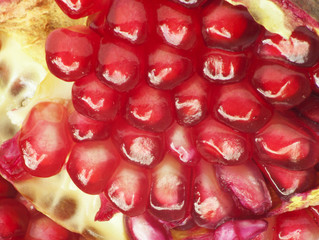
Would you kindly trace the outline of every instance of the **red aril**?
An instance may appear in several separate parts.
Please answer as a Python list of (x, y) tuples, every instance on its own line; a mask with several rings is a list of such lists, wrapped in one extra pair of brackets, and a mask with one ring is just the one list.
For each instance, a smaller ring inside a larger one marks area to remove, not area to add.
[(15, 199), (11, 199), (7, 198), (8, 199), (0, 199), (0, 238), (5, 240), (14, 239), (21, 237), (22, 238), (26, 233), (29, 222), (29, 217), (30, 219), (29, 213), (26, 207)]
[(218, 177), (223, 186), (233, 194), (239, 201), (242, 206), (249, 210), (256, 215), (263, 215), (271, 208), (272, 204), (272, 200), (264, 179), (262, 175), (256, 165), (253, 162), (249, 161), (243, 164), (235, 166), (217, 166), (216, 169)]
[(235, 216), (235, 204), (232, 199), (230, 195), (222, 189), (217, 178), (215, 169), (213, 165), (204, 161), (200, 161), (198, 165), (194, 168), (193, 203), (193, 210), (192, 215), (197, 225), (202, 227), (209, 228), (214, 228), (223, 222)]
[(182, 126), (177, 123), (175, 123), (165, 132), (166, 142), (167, 148), (170, 153), (175, 156), (175, 158), (179, 160), (181, 163), (192, 166), (196, 165), (200, 159), (200, 156), (196, 148), (195, 142), (191, 132), (188, 128)]
[(311, 91), (310, 82), (306, 75), (301, 72), (297, 72), (282, 65), (271, 63), (265, 63), (263, 62), (256, 70), (252, 79), (252, 82), (257, 91), (265, 98), (265, 100), (274, 106), (274, 108), (281, 110), (285, 110), (293, 107), (299, 104), (303, 101), (310, 95)]
[(257, 38), (259, 34), (260, 30), (258, 25), (254, 21), (245, 8), (239, 7), (235, 7), (226, 2), (212, 1), (209, 5), (205, 6), (201, 15), (202, 17), (202, 34), (206, 44), (209, 47), (215, 47), (232, 50), (239, 51), (250, 46)]
[(23, 124), (19, 139), (19, 144), (23, 160), (25, 170), (34, 176), (43, 177), (49, 177), (55, 175), (60, 171), (66, 160), (66, 158), (69, 153), (72, 142), (68, 130), (67, 122), (68, 114), (66, 109), (61, 103), (47, 102), (41, 102), (33, 107)]
[(269, 123), (255, 135), (254, 149), (255, 160), (262, 163), (272, 164), (293, 170), (304, 170), (313, 167), (318, 162), (319, 158), (317, 147), (318, 142), (314, 134), (295, 117), (292, 118), (288, 116), (286, 117), (279, 114), (275, 114)]
[(169, 154), (167, 154), (164, 158), (162, 162), (152, 170), (152, 180), (150, 194), (150, 201), (149, 212), (161, 220), (169, 222), (173, 222), (181, 220), (185, 218), (189, 203), (190, 195), (191, 173), (189, 168), (182, 165), (176, 158)]
[(163, 91), (150, 87), (145, 84), (142, 84), (130, 92), (128, 100), (126, 106), (126, 119), (135, 127), (150, 131), (158, 132), (162, 132), (168, 128), (172, 124), (173, 120), (173, 108), (172, 95), (168, 92)]
[(295, 193), (299, 193), (304, 192), (313, 188), (316, 184), (316, 170), (313, 168), (301, 171), (296, 171), (287, 169), (277, 166), (273, 165), (263, 164), (258, 167), (263, 171), (264, 175), (272, 185), (275, 190), (279, 193), (281, 197), (285, 199)]
[(128, 124), (125, 120), (121, 119), (117, 119), (113, 127), (112, 138), (117, 148), (117, 151), (122, 155), (124, 159), (140, 166), (143, 167), (151, 168), (158, 164), (162, 159), (166, 150), (164, 146), (164, 139), (163, 134), (142, 130), (134, 127)]
[(263, 232), (267, 229), (267, 222), (264, 220), (238, 220), (236, 221), (229, 221), (223, 224), (216, 229), (214, 235), (214, 240), (229, 240), (252, 239), (259, 234)]
[(149, 191), (150, 185), (149, 172), (146, 170), (127, 163), (122, 162), (122, 164), (118, 167), (116, 171), (110, 179), (104, 192), (107, 197), (114, 206), (120, 211), (124, 214), (131, 217), (133, 216), (137, 216), (144, 213), (148, 204), (149, 200)]
[(167, 5), (160, 5), (157, 11), (157, 32), (159, 35), (167, 44), (177, 48), (184, 49), (188, 50), (193, 47), (197, 39), (195, 29), (196, 29), (192, 18), (189, 13), (182, 8), (179, 8)]
[(193, 8), (198, 7), (204, 4), (207, 0), (171, 0), (182, 5), (189, 8)]
[(317, 64), (314, 68), (310, 70), (310, 80), (313, 93), (317, 94), (318, 96), (319, 92), (319, 64)]
[(280, 35), (267, 32), (261, 41), (258, 50), (259, 55), (264, 58), (282, 61), (286, 61), (292, 64), (300, 66), (307, 67), (314, 65), (318, 59), (319, 53), (319, 40), (317, 35), (305, 27), (300, 27), (295, 30), (290, 37), (291, 38), (286, 39)]
[(12, 184), (11, 184), (2, 177), (0, 175), (0, 199), (3, 198), (12, 198), (16, 196), (17, 192), (13, 186)]
[(76, 111), (73, 111), (69, 116), (68, 120), (69, 128), (73, 141), (77, 142), (90, 141), (99, 140), (103, 140), (108, 138), (110, 134), (110, 124), (107, 123), (102, 121), (98, 121), (87, 117), (81, 114)]
[(83, 26), (74, 26), (67, 28), (59, 28), (50, 33), (46, 41), (45, 49), (46, 53), (46, 60), (49, 70), (57, 77), (66, 81), (75, 81), (87, 75), (95, 66), (95, 58), (97, 53), (100, 37), (93, 31), (87, 27)]
[(215, 163), (226, 165), (233, 165), (240, 164), (247, 161), (251, 155), (251, 144), (246, 134), (240, 133), (217, 121), (210, 117), (209, 117), (201, 123), (196, 126), (193, 131), (193, 135), (196, 142), (197, 149), (201, 155), (204, 159), (210, 162)]
[(148, 18), (146, 10), (143, 2), (136, 0), (115, 0), (111, 6), (107, 19), (110, 30), (117, 36), (123, 39), (127, 40), (132, 43), (139, 44), (144, 43), (148, 35)]
[(316, 123), (319, 123), (319, 96), (314, 94), (313, 94), (306, 99), (306, 100), (296, 107), (299, 112), (300, 113), (305, 117)]
[(253, 133), (257, 131), (267, 123), (270, 119), (272, 115), (271, 108), (263, 103), (263, 102), (250, 86), (244, 82), (245, 83), (238, 83), (230, 84), (219, 86), (214, 88), (212, 95), (212, 115), (216, 117), (220, 121), (224, 123), (234, 129), (244, 132)]
[(247, 72), (248, 61), (248, 57), (245, 53), (241, 52), (233, 52), (224, 50), (214, 49), (213, 50), (205, 49), (205, 50), (201, 59), (201, 73), (208, 81), (223, 84), (235, 82), (238, 82), (244, 78)]
[(93, 119), (100, 121), (105, 121), (109, 122), (114, 120), (121, 106), (121, 97), (116, 91), (102, 83), (100, 81), (94, 74), (91, 74), (85, 77), (84, 77), (73, 84), (72, 93), (72, 100), (75, 110), (81, 114)]
[(98, 194), (102, 192), (105, 188), (108, 182), (119, 163), (119, 156), (115, 148), (110, 140), (108, 141), (93, 141), (75, 144), (72, 149), (67, 164), (67, 170), (71, 178), (76, 185), (84, 192), (90, 194)]
[(126, 92), (134, 88), (141, 80), (144, 76), (144, 56), (136, 51), (133, 47), (125, 43), (116, 43), (116, 41), (110, 41), (109, 37), (102, 39), (100, 46), (98, 56), (98, 64), (96, 69), (96, 73), (99, 79), (104, 83), (114, 89), (121, 92)]
[(149, 54), (148, 63), (148, 83), (153, 87), (167, 90), (172, 89), (190, 77), (193, 73), (192, 64), (191, 60), (183, 55), (182, 52), (164, 45), (160, 45), (162, 46), (157, 47), (154, 51)]
[(164, 227), (162, 223), (158, 222), (156, 218), (147, 213), (141, 215), (133, 217), (125, 217), (125, 227), (129, 237), (129, 239), (134, 240), (172, 240), (172, 237), (170, 231)]

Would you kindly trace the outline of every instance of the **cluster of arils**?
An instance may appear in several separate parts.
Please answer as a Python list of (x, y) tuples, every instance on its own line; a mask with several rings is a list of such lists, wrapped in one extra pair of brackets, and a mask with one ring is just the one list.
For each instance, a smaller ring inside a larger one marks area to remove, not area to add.
[(316, 187), (316, 165), (319, 160), (318, 138), (319, 110), (319, 66), (319, 41), (317, 35), (305, 28), (297, 28), (289, 39), (268, 32), (256, 23), (243, 7), (235, 7), (223, 1), (157, 1), (127, 0), (105, 1), (80, 1), (83, 5), (77, 7), (68, 1), (56, 1), (69, 16), (78, 18), (89, 15), (87, 25), (58, 29), (49, 34), (46, 44), (46, 57), (48, 67), (53, 74), (64, 81), (74, 81), (72, 92), (72, 104), (57, 102), (43, 102), (34, 107), (25, 121), (20, 132), (19, 143), (25, 171), (33, 176), (48, 177), (56, 174), (65, 166), (73, 182), (84, 192), (91, 194), (104, 193), (114, 208), (129, 216), (138, 216), (146, 211), (162, 221), (169, 222), (171, 226), (187, 226), (191, 221), (202, 227), (213, 229), (227, 220), (267, 215), (274, 205), (270, 190), (271, 186), (282, 200)]

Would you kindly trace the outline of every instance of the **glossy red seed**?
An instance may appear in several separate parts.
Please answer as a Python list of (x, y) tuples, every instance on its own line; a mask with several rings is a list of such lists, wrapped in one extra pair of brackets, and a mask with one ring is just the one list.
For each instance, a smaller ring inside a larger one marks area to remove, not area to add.
[(202, 34), (206, 43), (210, 47), (216, 47), (238, 51), (248, 47), (257, 39), (259, 32), (259, 27), (252, 18), (249, 14), (245, 8), (239, 7), (235, 7), (225, 2), (220, 3), (212, 0), (212, 3), (204, 8), (202, 14)]
[(264, 58), (276, 60), (281, 60), (289, 62), (289, 63), (305, 67), (313, 66), (318, 59), (319, 54), (319, 40), (318, 36), (305, 27), (298, 27), (292, 34), (290, 38), (286, 39), (277, 34), (267, 32), (261, 41), (258, 50), (259, 55)]
[(163, 158), (165, 150), (164, 143), (164, 139), (163, 134), (142, 130), (134, 127), (128, 124), (125, 120), (121, 119), (117, 119), (113, 127), (112, 138), (118, 150), (124, 158), (134, 164), (144, 167), (151, 168), (158, 164)]
[(3, 198), (13, 198), (17, 193), (17, 192), (11, 183), (10, 183), (2, 177), (0, 175), (0, 199)]
[(186, 13), (184, 9), (180, 9), (176, 7), (172, 7), (168, 5), (161, 5), (157, 10), (157, 32), (160, 36), (167, 44), (177, 48), (184, 49), (189, 49), (193, 47), (196, 41), (196, 36), (195, 27), (191, 16)]
[(56, 223), (52, 220), (44, 215), (43, 215), (39, 213), (31, 217), (27, 232), (24, 239), (27, 240), (71, 240), (74, 234), (69, 231)]
[(4, 239), (4, 240), (8, 239), (13, 239), (24, 236), (27, 230), (28, 225), (30, 216), (28, 211), (26, 207), (15, 199), (0, 199), (0, 239)]
[(267, 222), (264, 220), (239, 220), (235, 221), (229, 221), (223, 224), (217, 228), (214, 234), (214, 240), (231, 240), (248, 239), (252, 239), (259, 234), (263, 232), (267, 229)]
[(178, 221), (184, 219), (186, 215), (186, 211), (188, 207), (190, 196), (190, 186), (191, 178), (190, 169), (182, 165), (176, 158), (169, 154), (167, 154), (164, 158), (162, 162), (152, 170), (152, 179), (150, 195), (150, 204), (149, 211), (155, 216), (159, 219), (165, 221), (169, 222), (173, 222)]
[(107, 9), (106, 11), (103, 11), (92, 14), (87, 17), (86, 25), (91, 29), (101, 36), (107, 35), (105, 27), (106, 23), (106, 17), (108, 13)]
[(285, 110), (293, 107), (299, 104), (303, 101), (310, 95), (311, 91), (310, 82), (306, 75), (301, 72), (298, 72), (278, 64), (265, 64), (259, 66), (255, 72), (253, 77), (252, 82), (257, 91), (264, 97), (266, 101), (273, 105), (276, 109)]
[(125, 217), (124, 224), (125, 222), (125, 227), (126, 231), (129, 236), (129, 239), (134, 240), (150, 240), (148, 239), (157, 240), (172, 240), (172, 237), (170, 231), (164, 227), (162, 223), (158, 222), (156, 218), (147, 213), (146, 212), (145, 214), (134, 217)]
[(194, 8), (202, 5), (208, 0), (171, 0), (177, 3), (181, 4), (186, 7), (190, 8)]
[(172, 155), (182, 163), (188, 165), (195, 166), (200, 159), (200, 156), (196, 148), (195, 142), (190, 130), (176, 123), (174, 123), (165, 133), (167, 149), (169, 150)]
[(67, 28), (60, 28), (55, 30), (50, 33), (46, 41), (45, 49), (46, 53), (46, 59), (47, 65), (52, 74), (61, 79), (67, 81), (75, 81), (87, 75), (95, 66), (95, 58), (97, 53), (100, 37), (95, 32), (84, 26), (75, 26)]
[(93, 73), (87, 76), (74, 83), (72, 90), (72, 100), (75, 110), (81, 114), (93, 119), (100, 121), (105, 121), (109, 122), (114, 120), (121, 106), (121, 96), (114, 90), (100, 82), (100, 81)]
[(148, 83), (153, 87), (161, 89), (172, 89), (190, 77), (193, 72), (192, 63), (190, 59), (182, 55), (182, 53), (172, 48), (162, 45), (149, 54), (148, 63)]
[(25, 120), (21, 129), (19, 144), (23, 159), (24, 159), (24, 167), (27, 172), (34, 176), (43, 177), (49, 177), (58, 173), (61, 169), (66, 160), (68, 154), (72, 143), (71, 139), (68, 133), (67, 119), (68, 117), (66, 108), (61, 103), (47, 102), (40, 102), (32, 108), (29, 114)]
[(247, 161), (251, 155), (251, 149), (250, 142), (248, 138), (245, 134), (237, 132), (225, 125), (209, 117), (201, 123), (194, 128), (193, 133), (194, 138), (196, 142), (197, 149), (204, 159), (210, 162), (215, 163), (226, 165), (233, 165), (240, 164)]
[(128, 216), (137, 216), (144, 213), (148, 204), (149, 200), (149, 189), (150, 185), (149, 180), (149, 173), (145, 170), (126, 163), (122, 163), (117, 169), (108, 184), (104, 193), (107, 197), (119, 211)]
[(143, 2), (136, 0), (117, 0), (113, 2), (108, 15), (107, 20), (109, 24), (109, 27), (114, 34), (119, 37), (127, 40), (132, 43), (139, 44), (145, 42), (148, 34), (148, 19), (145, 7)]
[(69, 16), (71, 18), (76, 19), (84, 17), (89, 15), (95, 12), (97, 12), (104, 8), (105, 8), (110, 4), (112, 0), (97, 0), (93, 1), (89, 0), (75, 0), (77, 1), (71, 0), (55, 0), (56, 2), (65, 14)]
[(236, 83), (225, 85), (215, 88), (212, 94), (212, 115), (222, 122), (234, 129), (245, 132), (253, 133), (257, 131), (267, 123), (271, 117), (272, 113), (270, 107), (266, 106), (259, 97), (255, 93), (253, 89), (246, 83)]
[(312, 90), (314, 93), (318, 95), (319, 93), (319, 64), (317, 64), (314, 68), (310, 70), (310, 79)]
[(300, 193), (308, 190), (314, 187), (316, 183), (316, 172), (314, 168), (309, 169), (302, 171), (296, 171), (283, 168), (273, 165), (266, 165), (264, 164), (259, 166), (262, 171), (264, 175), (272, 185), (277, 192), (284, 198), (288, 197), (295, 193)]
[(279, 166), (293, 170), (304, 170), (313, 167), (319, 160), (319, 155), (317, 147), (317, 139), (307, 127), (298, 121), (298, 118), (285, 117), (277, 113), (266, 126), (255, 135), (254, 146), (255, 160), (262, 162)]
[(98, 64), (96, 69), (96, 73), (98, 77), (102, 82), (116, 90), (122, 92), (128, 91), (132, 89), (140, 82), (142, 77), (144, 77), (144, 57), (137, 53), (132, 46), (122, 43), (114, 43), (109, 41), (109, 38), (104, 38), (101, 43), (98, 54)]
[(193, 126), (197, 124), (203, 120), (206, 116), (207, 110), (209, 90), (209, 86), (207, 82), (198, 75), (194, 74), (191, 78), (181, 84), (174, 89), (174, 98), (175, 108), (177, 120), (181, 125), (189, 126)]
[(208, 81), (223, 84), (241, 81), (245, 76), (247, 72), (248, 61), (247, 57), (248, 57), (245, 53), (239, 52), (234, 52), (223, 50), (213, 49), (215, 50), (205, 50), (203, 55), (201, 58), (201, 73)]
[(110, 134), (110, 124), (108, 124), (102, 121), (98, 121), (87, 117), (81, 114), (76, 111), (75, 111), (70, 114), (68, 119), (69, 127), (73, 141), (80, 142), (84, 141), (103, 140), (108, 138)]
[(201, 161), (194, 170), (193, 201), (194, 202), (192, 215), (197, 225), (202, 227), (209, 228), (215, 228), (219, 224), (229, 219), (234, 216), (235, 204), (232, 199), (230, 195), (222, 189), (217, 179), (215, 169), (211, 164), (204, 161)]
[(305, 117), (309, 119), (314, 122), (319, 123), (319, 96), (313, 94), (304, 101), (304, 102), (297, 106), (298, 111)]
[(99, 209), (95, 216), (94, 221), (108, 221), (113, 218), (114, 215), (119, 212), (112, 204), (109, 200), (105, 195), (104, 193), (100, 193), (99, 196), (101, 204)]
[(274, 240), (279, 240), (283, 239), (288, 240), (300, 240), (305, 239), (310, 240), (314, 240), (318, 239), (319, 233), (319, 228), (313, 219), (308, 213), (307, 210), (296, 210), (298, 211), (289, 212), (279, 215), (276, 222), (275, 229), (275, 233)]
[(161, 132), (165, 130), (172, 124), (173, 120), (173, 107), (172, 96), (170, 92), (163, 91), (150, 87), (144, 84), (131, 91), (126, 106), (126, 119), (134, 126), (145, 130), (157, 132)]
[(220, 181), (226, 189), (230, 190), (233, 195), (238, 199), (241, 205), (252, 212), (256, 215), (260, 215), (264, 214), (271, 208), (272, 204), (272, 200), (264, 179), (262, 175), (257, 167), (254, 163), (249, 161), (249, 162), (240, 165), (234, 166), (221, 166), (221, 165), (217, 167), (217, 174)]
[(93, 141), (82, 143), (78, 143), (74, 145), (70, 154), (69, 159), (67, 163), (67, 170), (70, 176), (73, 181), (83, 192), (91, 194), (97, 194), (102, 192), (105, 188), (109, 180), (114, 172), (119, 163), (119, 156), (116, 149), (113, 145), (110, 140), (108, 141)]

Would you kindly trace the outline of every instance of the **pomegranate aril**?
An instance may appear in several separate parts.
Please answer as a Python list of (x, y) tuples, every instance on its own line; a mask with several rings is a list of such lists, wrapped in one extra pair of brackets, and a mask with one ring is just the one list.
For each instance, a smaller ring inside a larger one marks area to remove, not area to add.
[(319, 64), (317, 64), (314, 68), (310, 70), (310, 80), (313, 93), (317, 94), (318, 96), (319, 92)]
[(110, 4), (112, 0), (93, 0), (95, 1), (89, 0), (75, 0), (77, 1), (71, 0), (55, 0), (58, 5), (66, 15), (68, 15), (70, 18), (75, 19), (81, 18), (92, 14), (106, 8)]
[(69, 130), (70, 130), (73, 141), (80, 142), (84, 141), (103, 140), (108, 138), (110, 134), (110, 124), (106, 123), (102, 121), (98, 121), (87, 117), (81, 114), (76, 111), (73, 111), (69, 116), (68, 120), (69, 126)]
[(74, 145), (71, 151), (67, 165), (67, 170), (70, 176), (73, 181), (83, 192), (91, 194), (98, 194), (102, 192), (105, 188), (108, 182), (119, 163), (119, 156), (116, 149), (113, 145), (110, 140), (108, 141), (93, 141), (82, 143), (78, 143)]
[(142, 167), (146, 167), (151, 168), (158, 164), (163, 158), (165, 150), (164, 143), (164, 136), (160, 133), (156, 133), (139, 129), (132, 126), (128, 124), (125, 120), (121, 119), (117, 119), (113, 127), (112, 138), (118, 150), (124, 158), (134, 164), (136, 164)]
[(17, 238), (22, 237), (24, 236), (27, 230), (28, 225), (30, 216), (28, 211), (26, 207), (15, 199), (11, 199), (7, 198), (8, 199), (0, 199), (0, 239), (13, 239)]
[(114, 120), (121, 106), (121, 97), (116, 91), (102, 83), (100, 81), (94, 74), (91, 74), (85, 77), (84, 77), (73, 84), (72, 93), (72, 100), (75, 110), (81, 114), (93, 119), (100, 121), (105, 121), (109, 122)]
[(91, 29), (101, 36), (105, 36), (106, 35), (106, 31), (105, 27), (106, 23), (107, 11), (103, 11), (93, 14), (89, 15), (86, 22), (86, 25)]
[(299, 193), (312, 189), (316, 184), (316, 170), (313, 168), (301, 171), (296, 171), (283, 168), (273, 165), (268, 165), (264, 164), (259, 166), (260, 170), (261, 169), (265, 176), (272, 185), (275, 190), (282, 196), (280, 197), (286, 198), (290, 196), (295, 193)]
[(200, 6), (204, 4), (207, 0), (171, 0), (177, 3), (181, 4), (186, 7), (191, 8), (199, 7)]
[(75, 234), (71, 232), (59, 225), (49, 218), (44, 215), (37, 213), (37, 214), (31, 217), (27, 231), (24, 238), (26, 240), (68, 240), (75, 239)]
[(206, 117), (208, 101), (209, 87), (208, 83), (198, 75), (194, 74), (191, 78), (181, 84), (174, 89), (174, 99), (177, 121), (182, 125), (189, 126), (193, 126), (197, 124), (201, 121)]
[(161, 5), (157, 10), (157, 31), (160, 36), (167, 44), (177, 48), (184, 49), (188, 50), (193, 47), (197, 39), (196, 38), (195, 26), (192, 18), (188, 12), (183, 9), (175, 8), (168, 5)]
[(95, 216), (94, 221), (109, 221), (115, 214), (119, 212), (113, 205), (109, 200), (104, 193), (100, 193), (102, 194), (99, 194), (100, 202), (101, 202), (100, 207), (98, 211)]
[(310, 82), (306, 75), (301, 72), (298, 72), (278, 64), (270, 64), (264, 63), (257, 68), (252, 79), (252, 82), (257, 91), (271, 104), (277, 109), (281, 110), (285, 110), (293, 107), (299, 104), (303, 101), (310, 95), (311, 91)]
[(313, 132), (300, 122), (297, 117), (284, 116), (277, 113), (265, 127), (255, 134), (254, 147), (254, 157), (257, 162), (280, 166), (292, 170), (304, 170), (313, 167), (319, 160), (319, 155), (317, 147), (318, 141)]
[(171, 154), (175, 156), (180, 162), (184, 164), (193, 166), (196, 165), (199, 160), (200, 160), (200, 156), (196, 148), (195, 142), (192, 135), (191, 131), (185, 127), (182, 126), (176, 123), (174, 123), (165, 133), (167, 149), (169, 150)]
[(11, 183), (10, 183), (4, 179), (4, 178), (0, 176), (0, 199), (3, 198), (12, 198), (16, 196), (17, 192)]
[(248, 63), (248, 58), (247, 54), (240, 52), (234, 52), (223, 50), (215, 49), (213, 50), (206, 50), (201, 58), (201, 73), (208, 81), (218, 83), (225, 84), (227, 83), (238, 82), (244, 78), (246, 74)]
[(264, 104), (262, 100), (247, 83), (234, 83), (220, 86), (215, 88), (212, 94), (212, 115), (222, 122), (234, 129), (244, 132), (253, 133), (257, 131), (267, 123), (270, 119), (272, 115), (271, 108)]
[(169, 154), (167, 154), (164, 158), (162, 162), (152, 170), (151, 186), (150, 195), (150, 204), (149, 209), (150, 213), (157, 217), (158, 219), (169, 222), (179, 221), (185, 218), (188, 207), (190, 196), (190, 191), (191, 175), (190, 168), (182, 165), (176, 158)]
[(299, 112), (300, 113), (305, 117), (316, 123), (319, 123), (319, 96), (313, 94), (309, 97), (302, 103), (296, 107)]
[(226, 165), (233, 165), (240, 164), (247, 161), (251, 155), (251, 145), (247, 135), (236, 131), (223, 124), (218, 122), (210, 117), (209, 117), (193, 128), (193, 135), (196, 142), (197, 149), (204, 159), (210, 162), (215, 163)]
[(144, 76), (144, 56), (136, 51), (133, 47), (127, 44), (123, 43), (114, 43), (109, 41), (109, 38), (104, 38), (100, 44), (100, 48), (98, 54), (98, 64), (96, 69), (96, 73), (98, 77), (102, 82), (116, 90), (122, 92), (126, 92), (134, 88), (141, 80)]
[(187, 79), (192, 75), (193, 71), (192, 67), (193, 67), (191, 60), (183, 55), (180, 51), (177, 50), (164, 45), (161, 45), (149, 54), (148, 63), (148, 81), (151, 86), (156, 88), (165, 90), (172, 89)]
[(131, 217), (139, 215), (144, 213), (149, 202), (150, 181), (149, 172), (146, 170), (132, 165), (127, 163), (122, 162), (122, 163), (117, 169), (108, 183), (106, 188), (104, 192), (107, 197), (114, 206), (121, 212), (126, 215)]
[(148, 18), (144, 4), (142, 1), (134, 0), (115, 0), (112, 5), (109, 11), (107, 18), (110, 30), (117, 36), (124, 39), (128, 40), (132, 43), (139, 44), (144, 43), (146, 39), (148, 34)]
[(231, 192), (239, 201), (241, 205), (245, 208), (249, 210), (256, 215), (263, 215), (271, 208), (272, 204), (272, 200), (264, 179), (257, 166), (253, 162), (249, 161), (247, 163), (235, 166), (217, 166), (216, 169), (218, 177), (223, 186)]
[(290, 38), (286, 39), (280, 35), (267, 32), (261, 41), (258, 51), (259, 55), (263, 58), (285, 61), (289, 62), (289, 63), (305, 67), (313, 66), (318, 59), (319, 53), (319, 40), (318, 36), (305, 27), (299, 27), (291, 34)]
[(202, 227), (209, 228), (214, 228), (221, 223), (233, 217), (235, 212), (235, 204), (232, 199), (229, 193), (225, 192), (220, 185), (217, 178), (215, 169), (213, 165), (204, 161), (200, 161), (198, 165), (194, 168), (194, 179), (193, 192), (194, 196), (193, 203), (193, 210), (192, 214), (193, 218), (197, 225)]
[(27, 172), (34, 176), (43, 177), (49, 177), (58, 173), (61, 169), (66, 160), (66, 158), (69, 153), (72, 141), (68, 131), (67, 121), (68, 119), (67, 110), (61, 103), (47, 102), (40, 102), (32, 108), (22, 126), (19, 141), (20, 150), (24, 161), (23, 166)]
[(259, 34), (260, 30), (258, 26), (245, 8), (239, 6), (235, 7), (229, 4), (224, 2), (213, 1), (210, 5), (205, 6), (202, 13), (202, 33), (205, 41), (208, 47), (215, 47), (239, 51), (248, 47), (256, 40)]
[(159, 222), (158, 222), (156, 218), (147, 213), (145, 213), (145, 214), (133, 217), (125, 217), (125, 218), (124, 222), (126, 231), (129, 237), (129, 239), (134, 240), (172, 240), (172, 237), (170, 231), (163, 226), (164, 225)]
[(172, 123), (174, 118), (173, 113), (173, 105), (172, 96), (170, 92), (160, 90), (150, 87), (145, 84), (143, 84), (138, 87), (130, 92), (126, 107), (126, 117), (129, 122), (134, 126), (145, 130), (157, 132), (161, 132), (167, 129)]
[(67, 81), (75, 81), (87, 75), (95, 66), (95, 60), (100, 39), (100, 36), (86, 26), (74, 26), (67, 28), (60, 28), (55, 30), (50, 33), (46, 41), (45, 49), (46, 53), (46, 59), (47, 65), (52, 74), (61, 79)]
[(301, 240), (305, 239), (310, 240), (317, 240), (319, 235), (319, 228), (313, 219), (313, 217), (305, 210), (298, 210), (296, 211), (283, 213), (277, 217), (275, 227), (275, 233), (274, 240), (283, 240), (281, 239), (290, 240)]
[(266, 221), (264, 220), (237, 220), (235, 221), (229, 221), (223, 224), (216, 229), (214, 235), (214, 240), (227, 240), (252, 239), (258, 235), (266, 230), (268, 225)]

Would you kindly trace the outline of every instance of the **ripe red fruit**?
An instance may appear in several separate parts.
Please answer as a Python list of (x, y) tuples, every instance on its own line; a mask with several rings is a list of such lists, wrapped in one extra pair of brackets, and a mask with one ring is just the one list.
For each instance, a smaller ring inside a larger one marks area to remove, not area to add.
[(72, 93), (72, 100), (75, 110), (81, 114), (93, 119), (100, 121), (105, 121), (109, 122), (115, 119), (119, 110), (121, 106), (121, 97), (116, 91), (102, 83), (100, 81), (94, 74), (91, 74), (85, 77), (84, 77), (73, 84)]
[(158, 132), (162, 132), (168, 128), (172, 124), (173, 120), (173, 106), (172, 97), (170, 93), (166, 92), (150, 87), (145, 84), (143, 84), (130, 92), (126, 107), (126, 119), (135, 127), (150, 131)]
[(97, 53), (100, 37), (93, 31), (87, 27), (83, 26), (74, 26), (67, 28), (60, 28), (55, 30), (50, 33), (46, 41), (45, 49), (46, 53), (46, 60), (49, 70), (57, 77), (66, 81), (75, 81), (85, 76), (95, 67), (95, 63), (94, 59)]
[(61, 103), (47, 102), (41, 102), (34, 106), (27, 117), (22, 126), (19, 140), (19, 144), (24, 163), (24, 167), (26, 171), (35, 176), (42, 177), (49, 177), (57, 174), (61, 169), (66, 160), (66, 158), (70, 150), (71, 144), (71, 139), (69, 135), (67, 123), (68, 114), (66, 108)]
[(119, 152), (123, 157), (126, 160), (143, 167), (151, 168), (158, 164), (162, 159), (166, 150), (164, 146), (164, 139), (163, 134), (142, 130), (134, 127), (128, 124), (125, 120), (121, 119), (117, 119), (115, 124), (113, 127), (112, 138)]
[(306, 99), (306, 100), (296, 107), (301, 114), (305, 117), (316, 123), (319, 123), (319, 96), (312, 94), (311, 96)]
[(30, 216), (28, 211), (26, 207), (15, 199), (0, 199), (0, 239), (15, 239), (19, 237), (21, 237), (22, 238), (25, 234), (27, 230), (28, 225)]
[(186, 7), (193, 8), (203, 5), (207, 0), (171, 0), (178, 3)]
[(67, 170), (70, 176), (73, 181), (83, 192), (91, 194), (98, 194), (102, 192), (105, 188), (108, 182), (115, 170), (119, 163), (119, 156), (115, 148), (110, 140), (108, 141), (93, 141), (75, 144), (72, 149), (67, 164)]
[(12, 184), (11, 184), (2, 177), (0, 175), (0, 199), (3, 198), (13, 198), (17, 193), (17, 192), (13, 186)]

